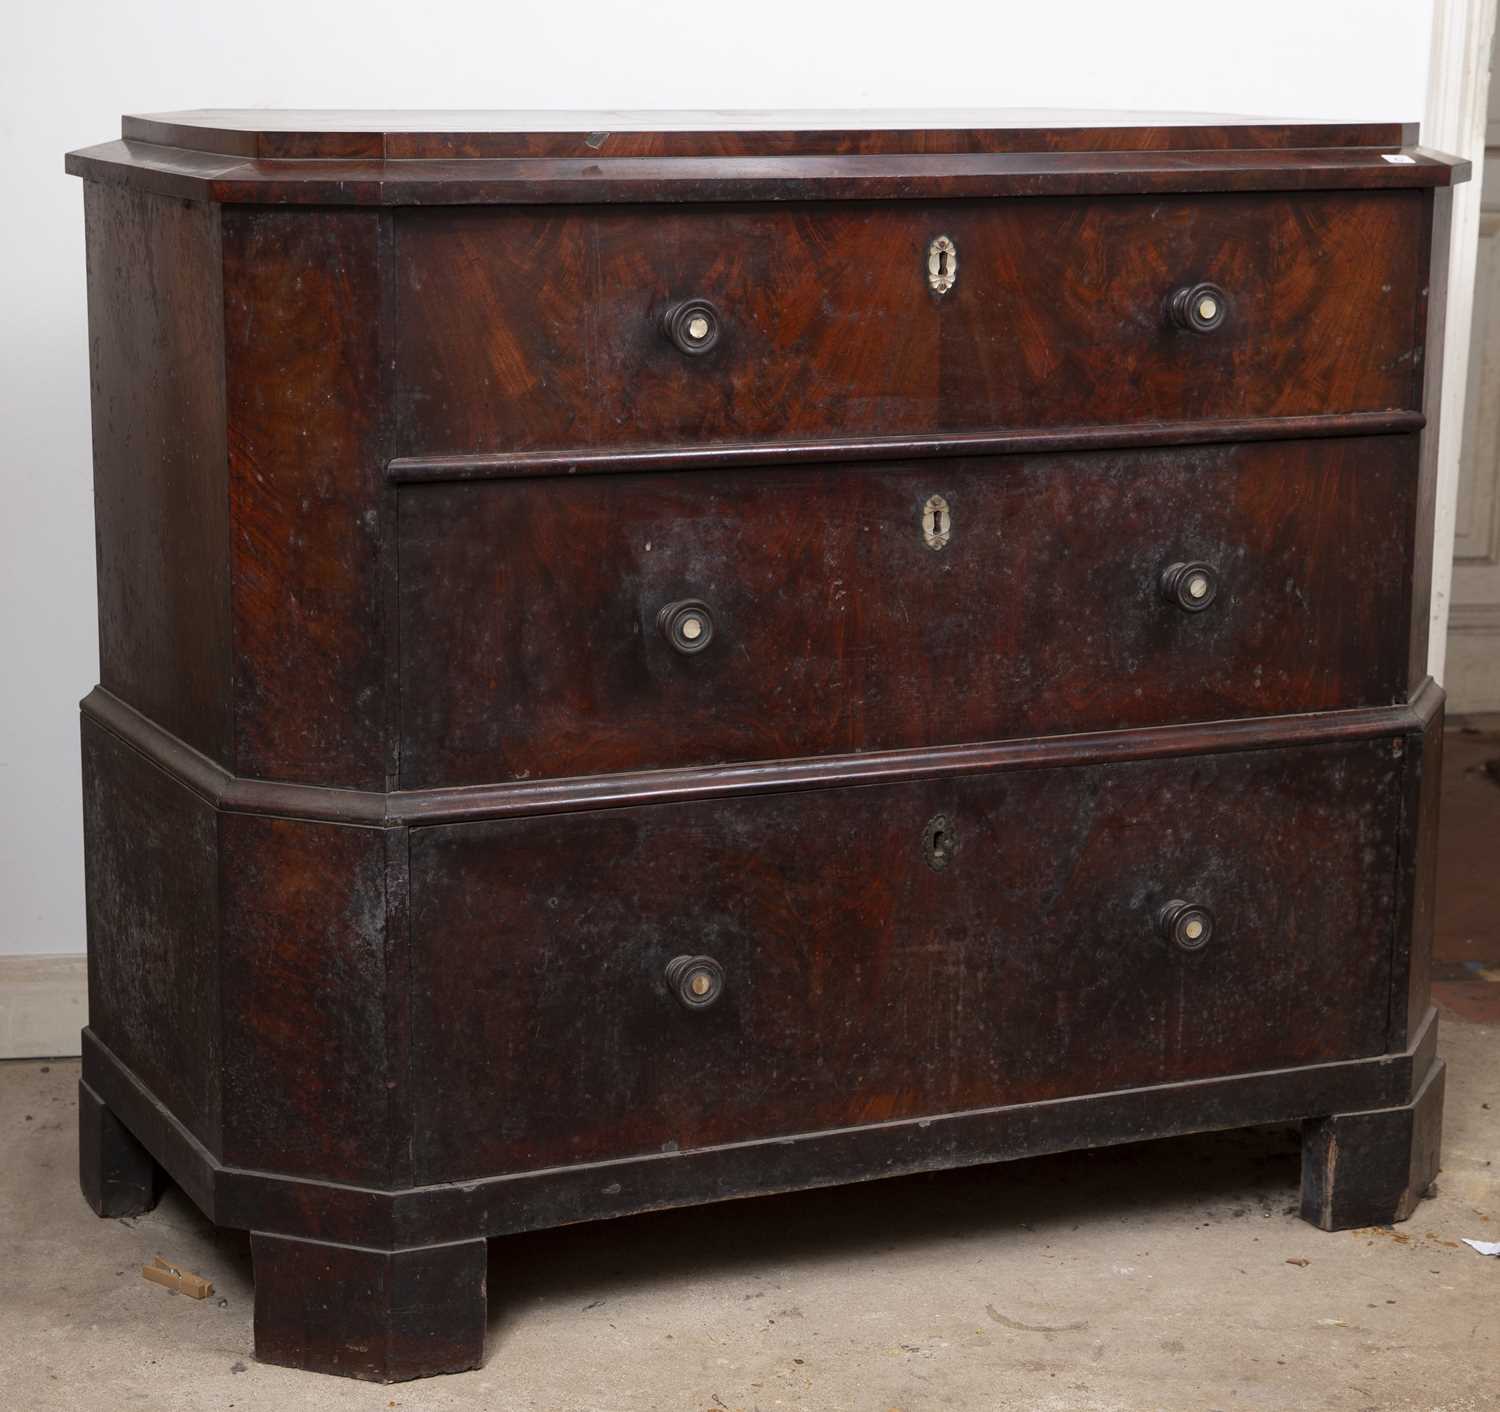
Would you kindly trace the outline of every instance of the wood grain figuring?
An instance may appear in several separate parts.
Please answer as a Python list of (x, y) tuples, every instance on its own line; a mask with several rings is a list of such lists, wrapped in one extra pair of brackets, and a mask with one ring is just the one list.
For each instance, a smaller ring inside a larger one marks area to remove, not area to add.
[(378, 494), (381, 453), (378, 217), (358, 212), (297, 214), (273, 210), (234, 212), (224, 222), (225, 318), (229, 388), (230, 511), (234, 526), (232, 558), (236, 759), (240, 773), (347, 786), (381, 787), (385, 781), (383, 635)]
[(213, 808), (86, 718), (82, 725), (83, 806), (90, 1026), (209, 1150), (220, 1152), (222, 1068), (217, 817)]
[(161, 114), (125, 115), (120, 134), (128, 140), (230, 155), (263, 158), (595, 157), (865, 155), (917, 152), (1131, 151), (1365, 147), (1393, 150), (1418, 139), (1415, 123), (1313, 124), (1207, 114), (1001, 109), (930, 111), (587, 111), (443, 110), (439, 111), (215, 109)]
[(233, 763), (230, 688), (229, 548), (219, 209), (91, 184), (85, 191), (101, 682), (206, 755)]
[[(401, 501), (402, 787), (410, 788), (919, 746), (1389, 704), (1405, 696), (1405, 601), (1418, 446), (1414, 438), (1386, 437), (1236, 447), (926, 463), (851, 472), (822, 467), (721, 474), (548, 478), (405, 489)], [(1204, 613), (1188, 613), (1162, 600), (1161, 571), (1182, 560), (1207, 560), (1221, 573), (1220, 595)], [(655, 624), (661, 605), (701, 598), (714, 614), (715, 640), (692, 658), (675, 652)], [(936, 552), (923, 541), (922, 506), (936, 493), (951, 506), (952, 540)]]
[[(902, 1118), (1381, 1052), (1385, 1047), (1400, 761), (1379, 742), (1065, 771), (983, 776), (885, 789), (838, 791), (416, 831), (412, 838), (413, 1026), (417, 1179), (432, 1182)], [(721, 961), (730, 987), (715, 1009), (689, 1014), (667, 996), (662, 973), (674, 955), (702, 953)], [(1207, 902), (1220, 923), (1202, 954), (1177, 952), (1154, 933), (1155, 911), (1172, 896)], [(931, 868), (919, 849), (923, 825), (940, 813), (950, 821), (959, 851), (943, 872)]]
[[(1207, 197), (1189, 201), (1130, 200), (662, 210), (406, 212), (397, 216), (399, 454), (423, 455), (553, 447), (625, 446), (890, 433), (1108, 424), (1418, 408), (1421, 330), (1414, 317), (1424, 205), (1420, 195), (1393, 192), (1362, 195)], [(720, 343), (703, 357), (683, 356), (660, 332), (662, 311), (689, 296), (711, 299), (724, 317)], [(1201, 336), (1172, 327), (1163, 310), (1172, 290), (1206, 279), (1223, 286), (1231, 303), (1224, 327)], [(957, 243), (959, 280), (946, 296), (926, 286), (927, 244), (944, 232)]]

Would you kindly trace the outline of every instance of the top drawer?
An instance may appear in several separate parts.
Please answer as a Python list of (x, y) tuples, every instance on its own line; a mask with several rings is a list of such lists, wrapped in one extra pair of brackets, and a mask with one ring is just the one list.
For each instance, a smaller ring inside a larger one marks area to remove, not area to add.
[[(398, 453), (410, 455), (969, 431), (1350, 413), (1419, 408), (1424, 315), (1426, 192), (1372, 192), (718, 207), (430, 208), (396, 214)], [(1172, 318), (1173, 294), (1204, 283), (1220, 287), (1211, 332), (1183, 328)], [(933, 289), (929, 251), (939, 236), (951, 242), (938, 271), (955, 275), (946, 293)], [(670, 334), (671, 311), (701, 299), (705, 323)]]

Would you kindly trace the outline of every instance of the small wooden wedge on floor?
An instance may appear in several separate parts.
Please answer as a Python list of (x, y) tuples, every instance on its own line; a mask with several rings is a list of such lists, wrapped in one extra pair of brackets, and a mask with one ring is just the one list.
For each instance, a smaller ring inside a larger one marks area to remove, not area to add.
[(195, 1299), (204, 1299), (213, 1294), (214, 1288), (211, 1282), (199, 1275), (184, 1270), (157, 1255), (150, 1264), (142, 1267), (143, 1278)]

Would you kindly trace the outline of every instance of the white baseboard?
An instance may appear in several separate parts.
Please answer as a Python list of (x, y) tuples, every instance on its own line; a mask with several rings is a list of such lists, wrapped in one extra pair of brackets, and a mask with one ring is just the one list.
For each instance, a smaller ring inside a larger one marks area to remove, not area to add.
[(80, 1032), (87, 1022), (86, 957), (82, 955), (0, 956), (0, 1059), (78, 1056), (80, 1052)]

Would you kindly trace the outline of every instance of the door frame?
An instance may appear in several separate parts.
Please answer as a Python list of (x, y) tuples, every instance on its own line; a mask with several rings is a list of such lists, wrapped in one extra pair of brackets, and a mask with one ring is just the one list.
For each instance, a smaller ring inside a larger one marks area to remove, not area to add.
[(1427, 101), (1420, 132), (1424, 145), (1471, 161), (1473, 178), (1453, 191), (1447, 292), (1442, 357), (1443, 379), (1438, 421), (1428, 672), (1441, 683), (1445, 675), (1453, 574), (1459, 466), (1464, 424), (1479, 234), (1491, 52), (1498, 0), (1434, 0)]

